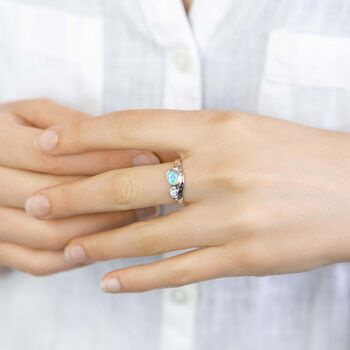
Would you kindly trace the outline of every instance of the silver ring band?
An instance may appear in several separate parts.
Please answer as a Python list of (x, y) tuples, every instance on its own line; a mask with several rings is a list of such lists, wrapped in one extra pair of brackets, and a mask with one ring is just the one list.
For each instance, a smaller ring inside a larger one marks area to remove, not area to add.
[(174, 161), (174, 167), (168, 170), (166, 174), (167, 179), (168, 183), (170, 186), (169, 193), (170, 197), (176, 201), (177, 202), (183, 203), (184, 199), (184, 190), (185, 178), (183, 170), (181, 158)]

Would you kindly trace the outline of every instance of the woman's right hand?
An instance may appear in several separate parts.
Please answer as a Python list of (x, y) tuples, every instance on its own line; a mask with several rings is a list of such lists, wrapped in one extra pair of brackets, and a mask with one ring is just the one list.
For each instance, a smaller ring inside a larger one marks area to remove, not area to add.
[(24, 210), (25, 199), (32, 193), (43, 187), (47, 187), (77, 180), (85, 176), (98, 174), (107, 170), (129, 167), (136, 165), (156, 164), (160, 161), (153, 153), (144, 151), (107, 151), (87, 153), (80, 155), (49, 157), (37, 150), (32, 140), (44, 129), (58, 123), (91, 117), (83, 113), (62, 106), (46, 99), (42, 100), (29, 100), (0, 105), (0, 138), (1, 142), (0, 153), (0, 265), (17, 269), (36, 275), (45, 275), (73, 268), (80, 265), (67, 262), (63, 255), (63, 248), (72, 238), (122, 226), (156, 214), (156, 208), (150, 208), (139, 211), (132, 210), (124, 212), (120, 212), (85, 215), (51, 221), (40, 221), (27, 215)]

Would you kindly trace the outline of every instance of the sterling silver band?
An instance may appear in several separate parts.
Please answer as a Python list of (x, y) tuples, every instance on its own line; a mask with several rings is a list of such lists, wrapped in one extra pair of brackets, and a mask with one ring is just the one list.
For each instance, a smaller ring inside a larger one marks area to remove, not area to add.
[(169, 193), (170, 197), (176, 201), (176, 202), (183, 203), (184, 199), (184, 190), (185, 178), (181, 159), (177, 159), (174, 163), (174, 167), (168, 170), (166, 174), (167, 179), (168, 183), (170, 186)]

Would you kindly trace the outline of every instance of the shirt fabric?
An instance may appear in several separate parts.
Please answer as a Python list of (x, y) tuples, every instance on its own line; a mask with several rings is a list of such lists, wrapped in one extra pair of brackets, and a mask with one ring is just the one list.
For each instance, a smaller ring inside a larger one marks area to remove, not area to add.
[[(0, 0), (0, 102), (25, 98), (48, 97), (66, 105), (97, 115), (117, 110), (140, 108), (160, 108), (238, 110), (269, 115), (317, 127), (350, 131), (350, 0), (195, 0), (187, 18), (180, 0)], [(216, 279), (178, 288), (130, 294), (107, 295), (99, 292), (99, 279), (108, 271), (133, 264), (152, 262), (165, 256), (154, 256), (110, 261), (44, 278), (35, 278), (19, 272), (2, 272), (0, 279), (0, 350), (98, 350), (103, 349), (144, 350), (350, 350), (350, 269), (348, 264), (333, 265), (305, 273), (266, 277), (245, 277)]]

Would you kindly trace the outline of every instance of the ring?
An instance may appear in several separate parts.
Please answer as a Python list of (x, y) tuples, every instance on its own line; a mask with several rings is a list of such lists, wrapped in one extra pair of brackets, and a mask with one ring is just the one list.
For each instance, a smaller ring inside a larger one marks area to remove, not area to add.
[(168, 170), (166, 174), (167, 179), (168, 183), (170, 186), (169, 193), (170, 197), (176, 201), (177, 202), (183, 203), (184, 191), (184, 187), (185, 179), (181, 159), (177, 159), (174, 163), (174, 167)]

